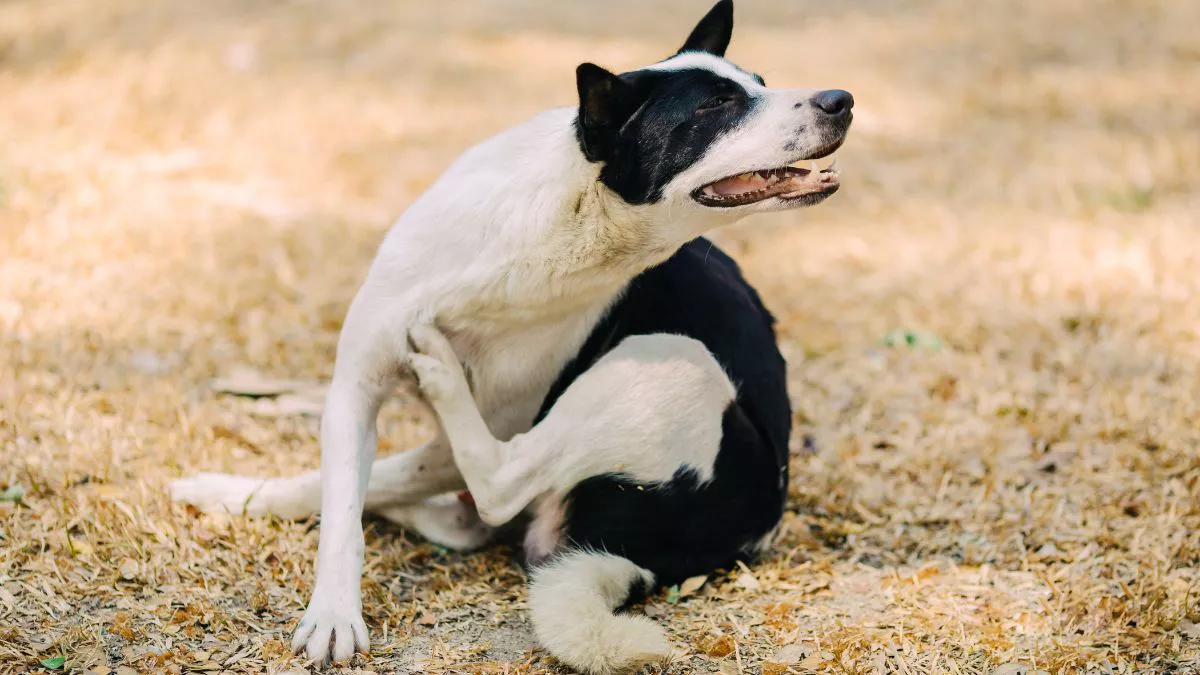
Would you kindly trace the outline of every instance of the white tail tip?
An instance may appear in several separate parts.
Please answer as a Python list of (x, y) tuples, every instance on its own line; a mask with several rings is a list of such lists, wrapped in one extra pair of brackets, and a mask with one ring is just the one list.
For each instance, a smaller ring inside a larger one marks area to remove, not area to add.
[(613, 610), (625, 602), (634, 584), (653, 584), (653, 575), (624, 558), (604, 553), (576, 550), (555, 559), (534, 572), (530, 588), (530, 602), (534, 627), (539, 641), (558, 659), (567, 665), (589, 675), (604, 675), (630, 672), (649, 664), (663, 662), (669, 657), (671, 647), (663, 630), (646, 617), (613, 614)]

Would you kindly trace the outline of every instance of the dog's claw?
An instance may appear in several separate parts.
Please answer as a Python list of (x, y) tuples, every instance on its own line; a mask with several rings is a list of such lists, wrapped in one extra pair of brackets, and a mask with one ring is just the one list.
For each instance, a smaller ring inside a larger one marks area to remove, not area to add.
[(292, 641), (293, 653), (304, 652), (312, 662), (319, 664), (348, 661), (356, 651), (369, 653), (369, 634), (360, 612), (355, 608), (325, 607), (314, 598), (297, 628)]

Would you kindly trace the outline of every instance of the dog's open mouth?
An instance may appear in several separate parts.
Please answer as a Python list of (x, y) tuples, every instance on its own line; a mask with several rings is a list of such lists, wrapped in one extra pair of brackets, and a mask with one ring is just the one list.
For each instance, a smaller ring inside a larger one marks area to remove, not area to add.
[(814, 160), (809, 168), (790, 166), (748, 172), (725, 178), (702, 187), (693, 193), (693, 198), (702, 205), (717, 207), (730, 207), (747, 205), (773, 198), (777, 198), (786, 202), (794, 200), (814, 203), (837, 191), (839, 184), (839, 173), (834, 159), (826, 168), (819, 168)]

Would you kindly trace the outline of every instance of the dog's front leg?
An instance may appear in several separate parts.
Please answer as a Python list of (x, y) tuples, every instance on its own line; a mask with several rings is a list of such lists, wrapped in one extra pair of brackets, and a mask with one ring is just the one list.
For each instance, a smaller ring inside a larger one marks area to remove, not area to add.
[(360, 581), (363, 569), (364, 541), (361, 522), (369, 477), (377, 446), (376, 421), (382, 401), (395, 388), (406, 351), (405, 321), (394, 312), (381, 311), (365, 287), (352, 304), (340, 337), (333, 379), (327, 396), (321, 424), (321, 525), (316, 569), (317, 577), (311, 600), (293, 638), (293, 650), (303, 650), (317, 662), (348, 660), (356, 650), (368, 651), (369, 637), (361, 612)]

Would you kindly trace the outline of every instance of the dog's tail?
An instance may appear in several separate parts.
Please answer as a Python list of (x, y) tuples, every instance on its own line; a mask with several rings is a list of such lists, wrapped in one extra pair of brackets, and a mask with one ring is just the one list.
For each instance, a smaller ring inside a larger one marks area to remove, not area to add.
[(534, 571), (530, 588), (530, 601), (533, 625), (538, 639), (557, 659), (581, 672), (593, 675), (628, 672), (647, 664), (664, 661), (669, 655), (670, 645), (663, 630), (645, 617), (612, 613), (625, 603), (634, 588), (649, 589), (655, 581), (652, 573), (619, 556), (595, 551), (576, 549), (553, 559)]

